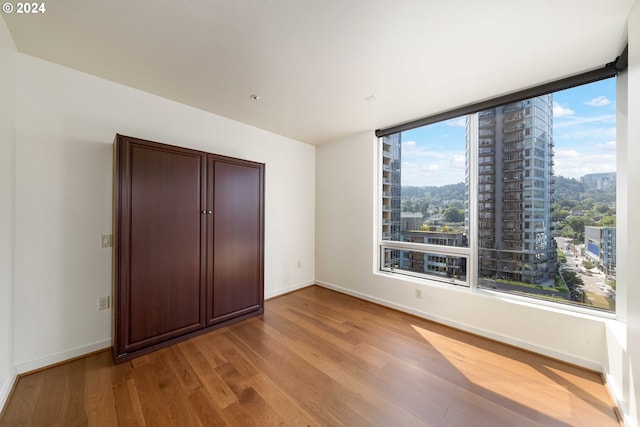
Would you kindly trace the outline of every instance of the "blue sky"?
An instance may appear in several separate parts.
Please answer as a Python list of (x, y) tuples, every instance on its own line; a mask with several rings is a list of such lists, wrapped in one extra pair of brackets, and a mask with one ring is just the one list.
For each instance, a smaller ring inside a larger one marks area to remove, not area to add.
[[(591, 173), (614, 172), (616, 163), (615, 154), (616, 135), (615, 128), (616, 109), (615, 100), (615, 78), (602, 81), (554, 93), (554, 120), (555, 162), (554, 171), (556, 175), (575, 178)], [(407, 131), (402, 133), (402, 185), (427, 186), (431, 185), (440, 186), (464, 181), (465, 118), (463, 117)]]

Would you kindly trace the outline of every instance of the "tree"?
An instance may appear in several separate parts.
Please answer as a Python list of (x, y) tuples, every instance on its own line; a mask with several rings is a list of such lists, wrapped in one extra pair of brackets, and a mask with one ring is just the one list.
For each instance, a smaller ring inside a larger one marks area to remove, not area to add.
[(594, 262), (588, 259), (584, 259), (582, 263), (583, 267), (588, 270), (593, 268), (596, 266)]
[(566, 264), (567, 262), (567, 258), (563, 251), (559, 249), (557, 250), (558, 260), (560, 264)]
[(595, 202), (593, 198), (587, 198), (582, 201), (581, 206), (586, 210), (592, 209), (594, 206)]
[(584, 292), (583, 288), (584, 283), (582, 279), (575, 272), (567, 271), (563, 271), (561, 274), (566, 284), (570, 291), (571, 299), (575, 301), (584, 302)]
[(456, 207), (448, 207), (444, 212), (444, 218), (446, 222), (463, 222), (464, 220), (464, 214), (465, 216), (464, 210)]
[(568, 210), (574, 209), (578, 204), (577, 200), (565, 199), (560, 202), (560, 203), (562, 207)]
[(576, 272), (568, 271), (564, 271), (563, 270), (562, 275), (565, 280), (565, 281), (570, 288), (574, 286), (582, 286), (584, 283), (582, 279), (580, 278)]
[(602, 226), (607, 227), (615, 227), (616, 225), (616, 217), (611, 215), (605, 215), (601, 220), (601, 222)]
[(570, 211), (569, 210), (562, 207), (563, 206), (556, 202), (553, 203), (552, 220), (555, 221), (565, 221), (568, 216), (570, 215)]
[(566, 223), (574, 239), (581, 241), (584, 239), (585, 223), (585, 219), (582, 217), (569, 217)]

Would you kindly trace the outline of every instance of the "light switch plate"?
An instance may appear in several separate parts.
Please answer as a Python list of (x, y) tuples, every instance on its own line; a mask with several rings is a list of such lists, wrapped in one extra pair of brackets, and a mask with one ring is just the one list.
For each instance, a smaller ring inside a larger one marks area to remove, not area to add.
[(102, 235), (101, 238), (101, 246), (102, 248), (111, 247), (112, 245), (112, 235), (110, 234), (108, 235)]
[(110, 297), (108, 296), (103, 296), (98, 298), (98, 310), (104, 310), (109, 308), (110, 306)]

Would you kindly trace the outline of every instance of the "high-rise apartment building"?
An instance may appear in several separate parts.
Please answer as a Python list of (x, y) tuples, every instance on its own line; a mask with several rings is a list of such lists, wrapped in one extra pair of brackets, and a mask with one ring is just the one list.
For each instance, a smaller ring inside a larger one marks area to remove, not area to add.
[[(382, 138), (382, 239), (387, 240), (400, 241), (401, 218), (401, 134), (397, 133)], [(400, 259), (400, 254), (398, 250), (385, 251), (384, 258), (384, 265), (389, 267), (399, 265)]]
[[(553, 285), (557, 267), (556, 245), (552, 235), (551, 215), (554, 182), (553, 173), (553, 95), (546, 95), (478, 112), (478, 196), (479, 278), (484, 279), (502, 279), (542, 285)], [(467, 134), (469, 137), (471, 121), (467, 119)], [(467, 136), (467, 145), (472, 140)]]

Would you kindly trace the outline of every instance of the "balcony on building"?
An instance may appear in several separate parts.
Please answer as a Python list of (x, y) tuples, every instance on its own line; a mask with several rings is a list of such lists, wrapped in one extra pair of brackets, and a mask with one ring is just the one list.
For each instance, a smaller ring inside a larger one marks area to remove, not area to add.
[(506, 124), (518, 121), (522, 121), (525, 117), (524, 112), (513, 112), (515, 113), (507, 114), (505, 115), (503, 121)]

